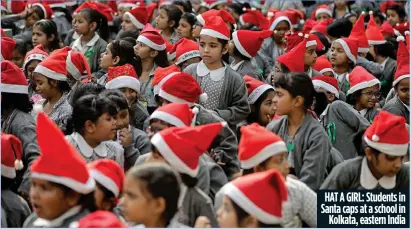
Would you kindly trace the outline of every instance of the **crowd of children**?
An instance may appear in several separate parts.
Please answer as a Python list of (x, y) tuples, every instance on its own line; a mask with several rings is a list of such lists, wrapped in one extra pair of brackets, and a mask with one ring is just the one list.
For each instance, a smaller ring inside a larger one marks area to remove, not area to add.
[(1, 227), (107, 227), (195, 227), (199, 228), (222, 227), (317, 227), (317, 190), (374, 189), (409, 189), (410, 46), (409, 1), (351, 1), (341, 0), (307, 1), (270, 0), (264, 1), (188, 0), (143, 1), (130, 0), (3, 0), (1, 6), (1, 176)]

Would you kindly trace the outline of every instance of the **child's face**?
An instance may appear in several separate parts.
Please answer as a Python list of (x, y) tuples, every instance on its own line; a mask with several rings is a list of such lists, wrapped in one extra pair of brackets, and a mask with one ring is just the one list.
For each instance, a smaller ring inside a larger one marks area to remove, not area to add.
[(88, 22), (83, 15), (83, 13), (77, 13), (74, 17), (75, 19), (74, 26), (73, 26), (76, 33), (81, 35), (85, 35), (89, 33), (91, 28), (91, 26)]
[(393, 27), (395, 27), (397, 23), (400, 23), (400, 19), (399, 16), (395, 10), (388, 9), (387, 12), (387, 20), (389, 24)]
[(264, 166), (259, 165), (256, 167), (254, 167), (258, 170), (254, 172), (259, 172), (266, 171), (272, 169), (278, 170), (283, 176), (284, 177), (288, 176), (289, 174), (290, 165), (287, 160), (287, 152), (282, 152), (280, 153), (275, 155), (266, 160), (268, 161), (264, 164)]
[(159, 15), (157, 16), (155, 20), (156, 24), (155, 25), (157, 29), (164, 30), (168, 29), (172, 26), (169, 24), (167, 11), (163, 10), (165, 9), (160, 9), (159, 11)]
[(123, 109), (125, 110), (120, 110), (114, 117), (116, 121), (116, 129), (120, 130), (121, 129), (125, 128), (129, 126), (130, 118), (128, 109)]
[(110, 211), (111, 205), (112, 204), (107, 201), (105, 201), (104, 196), (105, 195), (102, 189), (97, 185), (94, 193), (95, 203), (98, 210), (103, 210)]
[(12, 53), (12, 57), (11, 61), (15, 64), (20, 68), (23, 66), (24, 62), (25, 55), (24, 55), (17, 50), (19, 49), (14, 49)]
[(121, 25), (122, 30), (124, 31), (133, 30), (131, 29), (136, 29), (136, 27), (131, 21), (129, 15), (124, 14), (122, 17), (123, 19)]
[(28, 28), (32, 27), (36, 22), (40, 20), (40, 18), (36, 12), (34, 10), (27, 18), (25, 21), (25, 27)]
[(151, 137), (155, 135), (157, 133), (163, 130), (168, 128), (169, 127), (167, 123), (161, 120), (155, 119), (155, 120), (151, 122), (149, 127), (147, 131), (148, 136), (151, 140)]
[(221, 206), (216, 212), (217, 216), (217, 220), (220, 228), (239, 228), (237, 214), (235, 210), (231, 200), (228, 196), (224, 196), (222, 205)]
[(144, 59), (151, 58), (151, 50), (152, 51), (150, 47), (141, 42), (137, 42), (137, 43), (134, 47), (134, 54), (142, 59)]
[(326, 13), (320, 13), (316, 16), (316, 20), (319, 22), (320, 22), (329, 18), (331, 17)]
[(42, 218), (48, 220), (52, 220), (57, 218), (66, 212), (77, 204), (80, 197), (78, 193), (72, 195), (68, 195), (59, 187), (47, 181), (39, 179), (31, 178), (30, 199), (32, 203), (33, 210), (39, 218)]
[(35, 69), (40, 62), (41, 61), (35, 60), (30, 61), (26, 66), (27, 72), (26, 78), (28, 79), (28, 80), (33, 82), (34, 83), (35, 79), (34, 81), (33, 73)]
[(122, 91), (127, 100), (129, 106), (130, 106), (136, 102), (137, 98), (137, 92), (135, 90), (128, 88), (121, 88), (120, 90)]
[(359, 103), (361, 108), (366, 109), (373, 108), (378, 101), (380, 96), (378, 85), (377, 85), (363, 89), (360, 96), (357, 101), (357, 105)]
[(323, 75), (325, 76), (334, 77), (334, 73), (331, 71), (326, 71), (328, 72), (324, 72)]
[(177, 29), (177, 33), (179, 36), (180, 37), (184, 37), (188, 39), (191, 39), (192, 37), (192, 30), (191, 26), (187, 21), (186, 19), (180, 19), (178, 28)]
[(123, 17), (124, 13), (132, 9), (130, 8), (132, 7), (119, 7), (118, 10), (119, 16)]
[(115, 138), (116, 136), (117, 131), (116, 126), (116, 121), (113, 116), (112, 116), (107, 113), (103, 113), (97, 120), (95, 124), (94, 122), (93, 129), (93, 138), (97, 141), (101, 142), (110, 140)]
[(112, 44), (110, 43), (109, 43), (106, 48), (105, 52), (100, 55), (100, 66), (101, 68), (106, 70), (110, 67), (112, 67), (115, 63), (115, 61), (112, 54), (111, 49)]
[(315, 53), (316, 47), (316, 45), (312, 45), (312, 46), (307, 47), (305, 52), (304, 59), (304, 65), (307, 66), (311, 67), (315, 64), (317, 56), (316, 51)]
[(290, 25), (286, 21), (283, 21), (279, 22), (275, 28), (275, 29), (277, 32), (273, 34), (275, 40), (277, 44), (283, 43), (283, 39), (285, 35), (290, 29)]
[(273, 101), (272, 101), (275, 95), (275, 92), (273, 91), (269, 91), (271, 92), (268, 92), (267, 98), (262, 102), (259, 108), (259, 115), (258, 120), (260, 125), (265, 126), (271, 121), (275, 114), (275, 107)]
[(42, 43), (43, 47), (48, 47), (48, 40), (47, 35), (43, 32), (42, 32), (38, 26), (34, 26), (36, 27), (33, 27), (32, 38), (32, 42), (34, 48), (36, 46)]
[(399, 82), (397, 86), (396, 91), (401, 101), (407, 105), (409, 105), (410, 95), (410, 89), (409, 91), (410, 85), (410, 78), (405, 78)]
[(212, 64), (221, 61), (223, 54), (228, 52), (228, 46), (227, 44), (224, 48), (223, 46), (218, 40), (217, 38), (206, 35), (201, 35), (200, 38), (200, 44), (199, 46), (200, 54), (205, 64)]
[(42, 96), (40, 97), (46, 98), (44, 99), (49, 99), (53, 97), (55, 95), (57, 84), (58, 83), (53, 80), (49, 79), (43, 75), (39, 73), (33, 73), (36, 86), (36, 92)]
[(282, 88), (277, 87), (276, 89), (275, 87), (275, 95), (273, 99), (273, 103), (275, 104), (276, 110), (276, 114), (281, 116), (282, 115), (286, 115), (293, 111), (296, 107), (295, 106), (295, 100), (288, 91)]
[(341, 44), (337, 42), (334, 42), (331, 47), (331, 53), (330, 62), (333, 66), (336, 65), (336, 66), (343, 65), (347, 65), (349, 60)]
[(392, 177), (396, 175), (399, 171), (400, 170), (403, 163), (403, 156), (393, 156), (386, 154), (382, 152), (377, 155), (373, 152), (371, 148), (367, 147), (365, 151), (366, 152), (366, 156), (370, 166), (374, 167), (374, 170), (381, 175), (384, 176)]
[(200, 33), (202, 29), (202, 26), (198, 23), (193, 26), (192, 35), (193, 38), (198, 39), (200, 37)]

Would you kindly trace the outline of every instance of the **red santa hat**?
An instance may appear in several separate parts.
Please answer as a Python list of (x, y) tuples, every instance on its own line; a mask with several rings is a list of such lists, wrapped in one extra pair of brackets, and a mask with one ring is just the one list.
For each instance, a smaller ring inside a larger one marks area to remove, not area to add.
[(207, 4), (210, 9), (215, 7), (219, 5), (224, 3), (228, 3), (228, 1), (226, 0), (204, 0), (203, 2)]
[(230, 31), (221, 17), (217, 16), (215, 16), (207, 19), (205, 25), (202, 29), (200, 33), (200, 35), (206, 35), (217, 38), (225, 40), (230, 40)]
[(1, 4), (2, 8), (1, 10), (3, 10), (10, 13), (14, 14), (18, 14), (24, 11), (26, 6), (26, 5), (25, 1), (20, 1), (10, 0), (4, 1), (6, 0), (2, 0)]
[(333, 17), (332, 14), (332, 12), (327, 5), (323, 4), (319, 6), (318, 6), (312, 14), (312, 19), (315, 20), (316, 20), (317, 16), (322, 13), (324, 13), (328, 15), (329, 17)]
[(227, 124), (225, 123), (215, 123), (193, 127), (173, 127), (163, 130), (156, 134), (151, 138), (151, 142), (168, 163), (180, 173), (188, 175), (192, 177), (196, 177), (199, 170), (199, 160), (201, 155), (206, 152), (215, 138)]
[(260, 48), (265, 39), (271, 36), (272, 36), (273, 32), (269, 30), (257, 31), (242, 30), (238, 30), (232, 33), (232, 35), (234, 44), (238, 51), (243, 55), (249, 58), (252, 58), (256, 56), (258, 51)]
[(316, 59), (316, 62), (312, 68), (317, 71), (323, 74), (326, 72), (332, 72), (334, 73), (333, 67), (331, 63), (328, 60), (326, 56), (327, 55), (322, 55)]
[(245, 75), (243, 79), (244, 79), (248, 92), (248, 103), (250, 104), (254, 104), (262, 94), (266, 91), (270, 89), (274, 89), (272, 86), (264, 82), (258, 80), (250, 76), (246, 75)]
[(366, 32), (366, 36), (368, 40), (369, 45), (377, 45), (386, 43), (386, 40), (385, 40), (380, 28), (376, 23), (374, 19), (374, 16), (372, 11), (369, 12), (370, 16), (370, 19), (367, 26)]
[(389, 21), (386, 21), (381, 25), (380, 30), (381, 28), (381, 33), (382, 33), (384, 37), (394, 36), (395, 32), (394, 34), (394, 29), (392, 27), (388, 22)]
[(212, 9), (202, 13), (204, 14), (197, 15), (197, 21), (203, 26), (204, 26), (207, 20), (212, 17), (216, 16), (220, 16), (223, 20), (223, 21), (228, 22), (233, 25), (237, 23), (236, 22), (232, 15), (225, 10), (218, 10)]
[(164, 82), (159, 91), (159, 96), (171, 102), (180, 103), (186, 103), (192, 106), (199, 100), (203, 102), (207, 101), (207, 94), (202, 92), (201, 88), (197, 81), (196, 81), (194, 77), (189, 74), (185, 73), (178, 73)]
[(123, 170), (118, 163), (110, 159), (99, 159), (88, 164), (89, 171), (92, 177), (101, 185), (105, 188), (113, 193), (116, 198), (119, 196), (123, 189), (125, 176)]
[(303, 33), (297, 33), (292, 31), (288, 31), (285, 36), (286, 42), (286, 49), (285, 47), (286, 52), (290, 51), (291, 50), (295, 47), (301, 42), (305, 39), (307, 39), (306, 47), (310, 47), (311, 46), (316, 45), (316, 51), (320, 51), (324, 49), (325, 48), (321, 41), (319, 39), (315, 34), (306, 34), (307, 38), (305, 38)]
[(337, 98), (339, 98), (338, 81), (336, 78), (327, 76), (316, 76), (312, 78), (312, 80), (314, 87), (317, 91), (322, 88), (329, 92), (334, 94)]
[(190, 40), (189, 40), (185, 38), (181, 38), (182, 42), (177, 46), (176, 51), (176, 60), (175, 64), (178, 65), (192, 58), (199, 57), (200, 57), (199, 47), (197, 42)]
[(48, 0), (46, 1), (48, 5), (52, 8), (58, 8), (58, 7), (62, 8), (66, 8), (66, 4), (64, 0)]
[(269, 23), (266, 17), (258, 10), (246, 9), (245, 13), (240, 16), (239, 20), (240, 24), (244, 25), (247, 24), (251, 24), (257, 26), (261, 29), (263, 30), (267, 30), (269, 27)]
[(177, 42), (173, 44), (173, 45), (168, 51), (167, 56), (169, 61), (171, 61), (175, 60), (176, 56), (176, 51), (177, 47), (187, 38), (180, 38)]
[(136, 0), (120, 0), (118, 3), (118, 8), (123, 8), (121, 7), (129, 8), (133, 8), (137, 7), (137, 3)]
[(31, 7), (35, 6), (39, 6), (43, 12), (44, 14), (44, 18), (47, 19), (51, 19), (52, 14), (53, 16), (53, 11), (49, 5), (44, 3), (35, 3), (31, 5), (33, 6)]
[(1, 37), (1, 60), (11, 60), (12, 58), (12, 54), (14, 49), (16, 45), (16, 43), (14, 40), (14, 39), (7, 37)]
[(82, 4), (77, 8), (76, 9), (73, 14), (75, 14), (81, 11), (81, 10), (89, 8), (97, 11), (107, 19), (108, 25), (113, 25), (113, 20), (114, 20), (113, 16), (115, 13), (110, 7), (104, 4), (96, 2), (85, 2)]
[[(81, 194), (87, 194), (95, 190), (95, 182), (89, 173), (86, 163), (79, 153), (66, 139), (64, 135), (56, 124), (44, 113), (39, 113), (37, 119), (37, 124), (36, 129), (39, 148), (41, 153), (31, 165), (31, 178), (34, 178), (49, 181), (63, 185)], [(56, 148), (58, 148), (60, 153), (56, 153)], [(54, 144), (50, 144), (51, 141)]]
[(388, 1), (383, 1), (380, 5), (380, 10), (384, 15), (385, 17), (386, 15), (387, 8), (398, 4), (394, 1), (386, 0)]
[(410, 24), (408, 20), (407, 22), (397, 23), (394, 29), (395, 29), (394, 32), (397, 31), (398, 31), (399, 34), (397, 35), (405, 35), (405, 31), (408, 31), (410, 27)]
[(241, 127), (241, 137), (238, 148), (239, 148), (239, 155), (238, 155), (241, 165), (242, 169), (250, 169), (258, 165), (273, 156), (282, 152), (287, 152), (287, 148), (285, 142), (277, 135), (256, 123)]
[(190, 109), (189, 105), (186, 103), (172, 103), (165, 105), (158, 108), (151, 114), (150, 119), (157, 119), (165, 122), (177, 127), (190, 126), (194, 117), (194, 114)]
[(165, 68), (157, 67), (154, 73), (154, 77), (152, 83), (154, 94), (154, 95), (158, 95), (159, 91), (161, 87), (168, 79), (172, 77), (178, 73), (181, 73), (180, 69), (175, 65), (170, 65), (170, 66)]
[(342, 46), (344, 51), (348, 58), (349, 59), (355, 64), (357, 59), (358, 53), (358, 40), (353, 38), (341, 38), (336, 40), (332, 43), (338, 43)]
[(1, 92), (11, 93), (24, 94), (28, 94), (28, 87), (27, 80), (25, 76), (23, 71), (20, 68), (10, 61), (6, 60), (2, 61), (1, 62)]
[(26, 54), (23, 65), (23, 69), (26, 69), (26, 67), (29, 63), (29, 62), (33, 60), (37, 60), (41, 62), (42, 61), (46, 59), (49, 55), (48, 53), (44, 51), (44, 48), (42, 44), (38, 45), (33, 49)]
[(410, 59), (409, 48), (407, 48), (404, 41), (404, 37), (400, 36), (396, 38), (398, 42), (397, 59), (397, 65), (396, 72), (395, 72), (393, 85), (395, 88), (395, 85), (399, 83), (402, 79), (409, 78), (410, 76)]
[(85, 57), (83, 53), (75, 50), (69, 50), (68, 53), (66, 61), (67, 69), (68, 73), (69, 73), (77, 80), (81, 80), (83, 75), (86, 74), (87, 78), (91, 78), (91, 72), (89, 64), (86, 57)]
[(39, 73), (43, 75), (48, 78), (60, 81), (66, 81), (67, 79), (66, 61), (67, 53), (66, 53), (62, 50), (57, 50), (52, 53), (44, 60), (40, 63), (37, 66), (34, 71), (34, 73)]
[(126, 64), (121, 66), (111, 67), (108, 68), (107, 81), (106, 86), (105, 84), (106, 89), (112, 89), (129, 88), (137, 92), (138, 93), (140, 93), (140, 83), (138, 79), (137, 74), (133, 66), (129, 64)]
[(328, 36), (327, 30), (327, 26), (331, 24), (334, 21), (333, 18), (329, 18), (324, 20), (314, 25), (311, 30), (306, 33), (309, 33), (318, 32), (324, 35), (324, 36)]
[(367, 145), (385, 154), (393, 156), (404, 156), (408, 153), (409, 135), (408, 131), (406, 127), (406, 121), (404, 117), (395, 115), (383, 110), (374, 118), (374, 119), (370, 126), (367, 129), (364, 135), (364, 139)]
[(148, 20), (147, 18), (148, 21), (152, 21), (152, 17), (154, 12), (157, 7), (157, 3), (150, 3), (150, 4), (146, 6), (147, 11), (148, 11), (147, 16)]
[(269, 225), (280, 224), (283, 222), (282, 217), (283, 203), (287, 201), (288, 197), (288, 193), (284, 179), (278, 170), (272, 169), (265, 171), (251, 174), (238, 178), (224, 186), (224, 194), (230, 198), (234, 202), (242, 209), (250, 215), (256, 217), (258, 221)]
[(71, 223), (69, 227), (72, 228), (124, 228), (128, 227), (121, 222), (121, 221), (114, 213), (107, 211), (98, 210), (89, 214), (84, 217), (82, 217), (79, 221)]
[(23, 164), (22, 159), (23, 150), (21, 141), (15, 136), (9, 134), (1, 133), (1, 175), (10, 179), (14, 179), (16, 176), (16, 170), (20, 170), (24, 168)]
[(309, 37), (306, 33), (305, 38), (302, 42), (301, 42), (294, 48), (290, 51), (282, 55), (277, 58), (277, 61), (283, 64), (292, 72), (304, 72), (304, 57), (306, 49), (307, 39)]
[(166, 44), (163, 38), (157, 31), (153, 26), (148, 23), (148, 25), (147, 23), (137, 39), (138, 42), (141, 42), (146, 45), (155, 50), (160, 51), (166, 50)]
[(380, 81), (375, 77), (367, 71), (367, 70), (360, 66), (356, 66), (348, 76), (347, 74), (347, 80), (350, 84), (350, 88), (347, 92), (347, 96), (359, 90), (360, 90), (377, 85), (381, 85)]
[(144, 27), (148, 22), (147, 8), (143, 6), (139, 6), (139, 7), (134, 8), (124, 14), (129, 16), (130, 20), (134, 26), (136, 26), (137, 29), (143, 29)]
[(304, 34), (310, 33), (314, 27), (315, 26), (320, 23), (316, 21), (309, 18), (305, 21), (303, 28), (301, 32)]
[(286, 14), (292, 24), (292, 26), (294, 29), (298, 28), (300, 24), (304, 24), (304, 14), (300, 11), (296, 9), (286, 9), (284, 13)]
[(358, 52), (364, 53), (368, 53), (369, 51), (369, 45), (367, 37), (365, 31), (364, 18), (365, 12), (362, 12), (353, 27), (350, 34), (349, 38), (354, 38), (358, 40)]
[(269, 16), (270, 25), (269, 30), (274, 31), (276, 27), (280, 22), (284, 21), (288, 23), (290, 27), (291, 31), (292, 29), (292, 24), (288, 17), (284, 12), (278, 11), (274, 13), (267, 13), (268, 18)]

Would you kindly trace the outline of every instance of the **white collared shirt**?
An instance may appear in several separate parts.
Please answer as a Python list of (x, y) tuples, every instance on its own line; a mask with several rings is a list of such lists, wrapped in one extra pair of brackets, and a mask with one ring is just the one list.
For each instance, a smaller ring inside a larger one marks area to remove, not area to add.
[(40, 218), (38, 218), (33, 222), (33, 226), (37, 227), (41, 227), (56, 228), (61, 226), (67, 218), (69, 218), (79, 213), (80, 212), (82, 207), (80, 206), (75, 206), (64, 213), (57, 218), (52, 220), (48, 220)]
[(98, 34), (96, 32), (94, 36), (86, 45), (82, 46), (81, 41), (82, 35), (74, 41), (73, 45), (72, 46), (73, 49), (82, 52), (83, 54), (85, 53), (92, 47), (95, 45), (95, 44), (99, 39), (100, 38)]
[(220, 103), (220, 96), (224, 88), (224, 81), (225, 83), (224, 77), (226, 69), (226, 64), (224, 67), (214, 70), (210, 71), (202, 60), (197, 66), (196, 72), (197, 74), (197, 80), (203, 92), (208, 95), (207, 101), (203, 102), (200, 101), (200, 105), (204, 106), (207, 109), (212, 110), (217, 109)]
[(362, 115), (361, 116), (365, 117), (366, 112), (367, 114), (367, 109), (363, 109), (358, 112)]
[(385, 68), (385, 66), (388, 60), (388, 58), (387, 58), (379, 65), (381, 66), (379, 66), (381, 70), (384, 70)]
[(214, 81), (218, 81), (222, 79), (224, 76), (225, 71), (226, 69), (226, 65), (224, 64), (225, 65), (221, 68), (214, 70), (209, 70), (208, 68), (203, 61), (200, 61), (197, 66), (197, 75), (200, 76), (205, 76), (209, 74), (210, 74), (210, 78)]
[(230, 64), (230, 67), (235, 71), (237, 71), (244, 62), (244, 60), (241, 61), (235, 64), (234, 61)]
[(77, 144), (81, 153), (84, 156), (88, 158), (89, 158), (95, 153), (100, 157), (107, 157), (108, 153), (107, 152), (107, 148), (104, 142), (101, 142), (97, 147), (93, 148), (88, 144), (81, 134), (75, 132), (70, 135)]
[(344, 80), (344, 78), (345, 78), (347, 73), (339, 74), (335, 73), (336, 77), (341, 84)]
[(360, 182), (361, 186), (368, 190), (373, 189), (375, 189), (379, 184), (382, 188), (387, 189), (391, 189), (395, 187), (396, 183), (396, 175), (392, 176), (393, 177), (384, 176), (377, 180), (373, 175), (368, 166), (367, 160), (364, 156), (361, 167)]

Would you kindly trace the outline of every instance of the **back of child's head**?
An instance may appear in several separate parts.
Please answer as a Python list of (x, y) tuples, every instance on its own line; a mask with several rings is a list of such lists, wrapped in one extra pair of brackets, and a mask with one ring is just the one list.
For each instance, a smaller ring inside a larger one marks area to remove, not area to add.
[(191, 26), (192, 27), (197, 23), (197, 19), (195, 15), (193, 13), (189, 12), (185, 12), (181, 17), (181, 19), (183, 19), (187, 21)]
[(28, 95), (26, 94), (13, 93), (1, 92), (1, 100), (2, 112), (8, 110), (16, 109), (27, 113), (31, 112), (33, 108), (33, 102), (31, 101), (30, 100)]
[(60, 48), (59, 44), (60, 38), (57, 30), (57, 26), (55, 22), (51, 20), (43, 19), (36, 22), (33, 27), (36, 28), (37, 28), (47, 35), (47, 39), (54, 37), (53, 40), (49, 41), (48, 39), (47, 49), (48, 48), (50, 52)]
[(243, 60), (249, 60), (252, 58), (247, 57), (240, 53), (236, 46), (234, 44), (233, 54), (234, 56), (239, 57)]
[(85, 8), (80, 11), (79, 14), (81, 13), (82, 15), (89, 24), (94, 23), (96, 23), (96, 30), (101, 38), (106, 41), (108, 41), (109, 37), (108, 23), (106, 17), (96, 10), (89, 8)]
[(184, 12), (192, 12), (192, 6), (190, 1), (184, 0), (174, 0), (173, 3), (173, 5), (180, 6), (184, 9)]
[(331, 46), (331, 44), (326, 36), (319, 32), (315, 32), (312, 34), (316, 35), (321, 42), (324, 46), (324, 49), (320, 51), (315, 51), (317, 52), (317, 56), (322, 56), (320, 55), (326, 54)]
[(139, 30), (135, 29), (129, 29), (131, 30), (121, 31), (119, 32), (118, 36), (118, 40), (122, 40), (126, 38), (131, 38), (135, 40), (133, 41), (136, 41), (140, 33)]
[(163, 163), (147, 163), (140, 166), (135, 167), (130, 169), (127, 174), (127, 177), (132, 179), (137, 180), (142, 183), (145, 187), (146, 191), (154, 198), (163, 198), (166, 205), (163, 215), (165, 223), (165, 227), (168, 225), (176, 213), (177, 212), (179, 195), (180, 195), (180, 183), (181, 183), (179, 175), (169, 166)]
[(351, 22), (346, 18), (341, 18), (336, 20), (327, 26), (327, 34), (330, 36), (335, 38), (348, 37), (350, 34), (353, 26)]
[(169, 66), (169, 60), (168, 62), (167, 51), (165, 50), (161, 50), (163, 51), (158, 51), (158, 53), (156, 57), (155, 55), (154, 62), (155, 64), (160, 67), (164, 68)]
[(32, 49), (33, 47), (31, 42), (24, 42), (24, 41), (20, 39), (16, 39), (16, 44), (13, 50), (18, 52), (13, 52), (13, 56), (11, 61), (19, 67), (22, 67), (24, 63), (24, 59), (28, 51)]
[(80, 97), (91, 94), (96, 95), (105, 90), (105, 87), (99, 84), (95, 83), (87, 83), (80, 85), (74, 92), (71, 101), (68, 102), (74, 107), (75, 103)]
[(174, 23), (173, 28), (175, 29), (178, 27), (180, 19), (182, 15), (182, 11), (175, 5), (171, 4), (165, 4), (160, 7), (160, 9), (165, 10), (167, 13), (169, 23), (170, 22), (174, 21)]
[(100, 94), (104, 97), (107, 97), (117, 105), (120, 111), (121, 110), (127, 109), (129, 108), (126, 97), (124, 95), (120, 90), (116, 89), (108, 89), (104, 91)]
[(391, 40), (393, 39), (388, 38), (384, 44), (375, 45), (373, 46), (374, 50), (376, 56), (387, 57), (389, 57), (395, 60), (396, 58), (396, 51), (397, 49), (395, 43)]
[(235, 13), (240, 16), (241, 15), (244, 13), (244, 9), (249, 9), (251, 8), (250, 4), (246, 2), (245, 3), (241, 3), (238, 2), (234, 3), (233, 3), (228, 6), (228, 8), (229, 8)]
[(125, 40), (115, 40), (111, 42), (110, 50), (113, 58), (118, 56), (120, 58), (119, 62), (114, 65), (115, 66), (121, 66), (127, 64), (131, 64), (134, 68), (135, 72), (136, 71), (137, 75), (141, 75), (142, 70), (141, 67), (140, 59), (136, 58), (134, 54), (134, 47), (133, 43), (131, 43)]

